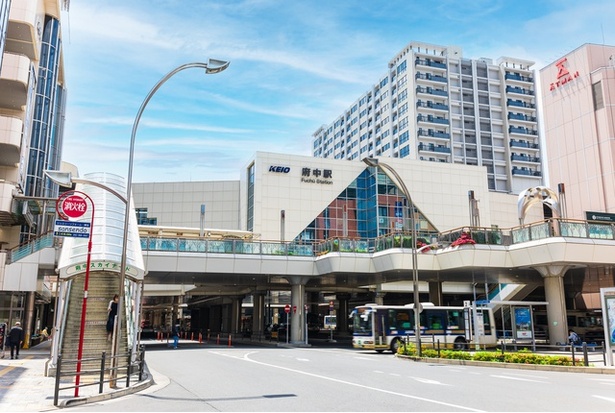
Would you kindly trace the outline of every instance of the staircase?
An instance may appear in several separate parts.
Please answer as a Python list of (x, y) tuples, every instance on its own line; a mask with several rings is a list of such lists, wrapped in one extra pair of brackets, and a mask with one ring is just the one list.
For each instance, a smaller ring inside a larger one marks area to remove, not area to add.
[[(108, 314), (107, 310), (109, 302), (119, 291), (119, 279), (118, 275), (105, 272), (92, 272), (89, 277), (87, 302), (82, 355), (82, 360), (92, 358), (96, 359), (83, 361), (81, 365), (81, 373), (86, 374), (90, 371), (95, 371), (99, 375), (102, 353), (106, 352), (107, 359), (105, 365), (106, 369), (111, 366), (112, 342), (107, 340), (106, 322)], [(85, 274), (81, 274), (73, 279), (70, 291), (68, 311), (66, 317), (64, 334), (60, 352), (63, 360), (62, 368), (62, 374), (76, 371), (76, 363), (68, 363), (67, 360), (77, 360), (78, 356), (79, 342), (84, 291)], [(123, 318), (121, 340), (119, 347), (118, 354), (125, 354), (127, 350), (127, 340), (125, 318)]]

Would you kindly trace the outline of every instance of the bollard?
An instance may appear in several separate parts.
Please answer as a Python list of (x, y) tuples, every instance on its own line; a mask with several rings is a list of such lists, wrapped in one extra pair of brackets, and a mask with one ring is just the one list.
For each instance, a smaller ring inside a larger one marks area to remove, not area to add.
[(587, 343), (583, 341), (582, 346), (583, 353), (584, 359), (584, 366), (589, 366), (588, 354)]
[(228, 347), (231, 347), (232, 337), (231, 339), (231, 334), (229, 334), (228, 339)]
[(218, 346), (220, 343), (220, 335), (218, 332), (216, 343)]
[(191, 335), (191, 341), (194, 341), (194, 332), (192, 332)]
[(202, 333), (199, 333), (199, 344), (202, 344), (203, 342), (202, 337)]

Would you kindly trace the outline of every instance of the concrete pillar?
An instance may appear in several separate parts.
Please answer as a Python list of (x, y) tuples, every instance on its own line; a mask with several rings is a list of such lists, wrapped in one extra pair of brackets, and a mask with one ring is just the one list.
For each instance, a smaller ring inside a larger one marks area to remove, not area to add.
[(546, 266), (534, 267), (542, 276), (544, 280), (545, 295), (545, 299), (548, 303), (547, 308), (547, 317), (550, 343), (553, 345), (558, 342), (567, 342), (568, 332), (565, 296), (564, 291), (563, 278), (566, 272), (571, 267), (567, 266), (550, 265)]
[(264, 318), (265, 302), (264, 293), (260, 291), (255, 291), (253, 294), (253, 301), (252, 324), (252, 333), (257, 336), (262, 335), (264, 330)]
[(309, 279), (308, 277), (291, 276), (287, 277), (291, 285), (290, 324), (291, 322), (291, 328), (289, 340), (290, 344), (305, 344), (307, 331), (306, 330), (306, 312), (304, 308), (305, 304), (305, 285)]
[(374, 299), (375, 297), (375, 303), (379, 305), (383, 305), (384, 303), (384, 298), (386, 294), (385, 292), (377, 291), (375, 293)]
[(336, 297), (338, 301), (338, 306), (339, 310), (337, 316), (337, 331), (343, 333), (348, 333), (348, 317), (350, 313), (349, 304), (349, 300), (351, 296), (349, 293), (337, 293)]
[(434, 281), (436, 282), (430, 282), (428, 283), (429, 293), (429, 302), (433, 303), (436, 306), (441, 306), (443, 301), (442, 294), (442, 282), (438, 281)]
[(231, 309), (230, 328), (230, 332), (235, 333), (240, 332), (241, 327), (242, 305), (243, 300), (244, 296), (240, 295), (238, 296), (231, 296)]
[[(33, 330), (34, 323), (35, 305), (35, 292), (27, 292), (26, 295), (25, 320), (25, 325), (23, 326), (24, 334), (24, 341), (23, 348), (26, 349), (30, 347), (30, 342), (31, 334)], [(10, 325), (6, 327), (9, 329), (13, 326)]]

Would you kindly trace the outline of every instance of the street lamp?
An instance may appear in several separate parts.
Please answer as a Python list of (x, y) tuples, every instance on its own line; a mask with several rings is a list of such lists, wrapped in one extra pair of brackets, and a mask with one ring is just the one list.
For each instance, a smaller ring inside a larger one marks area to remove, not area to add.
[[(229, 66), (230, 62), (213, 59), (208, 59), (207, 63), (196, 62), (182, 65), (174, 69), (164, 76), (150, 91), (142, 103), (137, 113), (132, 129), (130, 147), (126, 195), (126, 206), (125, 210), (120, 272), (120, 289), (119, 293), (117, 319), (115, 326), (115, 339), (112, 349), (112, 366), (117, 367), (117, 355), (119, 352), (119, 345), (121, 337), (121, 330), (124, 295), (124, 288), (126, 273), (126, 265), (127, 243), (129, 224), (129, 218), (131, 210), (131, 194), (135, 138), (138, 125), (143, 112), (148, 103), (157, 90), (170, 78), (177, 73), (185, 69), (192, 68), (201, 68), (205, 69), (205, 74), (214, 74), (222, 72)], [(117, 376), (116, 368), (111, 369), (112, 382), (114, 383)]]
[(410, 213), (412, 243), (412, 268), (414, 309), (416, 349), (418, 356), (421, 356), (421, 345), (420, 334), (421, 330), (420, 319), (420, 315), (421, 309), (419, 296), (418, 283), (417, 242), (417, 235), (415, 218), (414, 205), (409, 191), (398, 173), (389, 165), (375, 158), (364, 158), (363, 162), (372, 167), (380, 168), (385, 175), (395, 184), (400, 188), (407, 200)]

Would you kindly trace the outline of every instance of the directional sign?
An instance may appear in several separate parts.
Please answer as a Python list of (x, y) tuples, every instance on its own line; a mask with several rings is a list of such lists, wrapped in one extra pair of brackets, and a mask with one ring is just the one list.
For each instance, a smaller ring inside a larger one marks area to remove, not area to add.
[(68, 237), (89, 238), (90, 234), (91, 226), (89, 222), (77, 222), (60, 220), (56, 220), (54, 230), (54, 236)]

